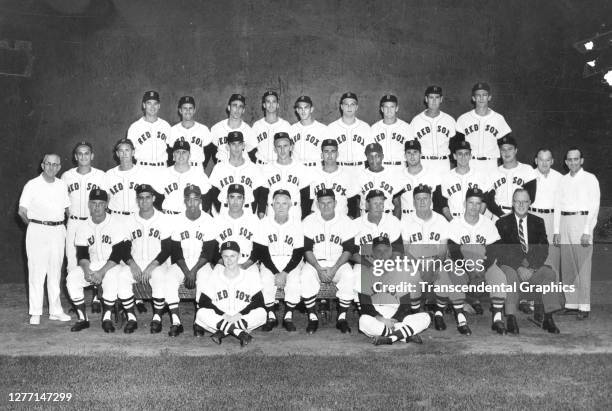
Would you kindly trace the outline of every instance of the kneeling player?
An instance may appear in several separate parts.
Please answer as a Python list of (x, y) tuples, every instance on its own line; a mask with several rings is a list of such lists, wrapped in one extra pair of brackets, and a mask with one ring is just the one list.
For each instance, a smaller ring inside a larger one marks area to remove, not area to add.
[(196, 324), (204, 329), (214, 333), (211, 337), (215, 343), (221, 344), (223, 338), (231, 334), (239, 339), (241, 346), (245, 346), (250, 343), (252, 339), (250, 332), (266, 323), (266, 314), (260, 277), (240, 268), (239, 264), (240, 250), (238, 243), (229, 240), (221, 245), (220, 250), (224, 265), (216, 268), (202, 287), (196, 319)]
[[(361, 315), (359, 321), (360, 330), (371, 339), (374, 345), (392, 344), (397, 341), (411, 341), (422, 343), (421, 338), (417, 335), (428, 327), (431, 320), (427, 313), (410, 314), (410, 292), (397, 292), (395, 289), (407, 283), (406, 278), (411, 274), (407, 272), (401, 273), (395, 270), (386, 271), (381, 274), (375, 271), (376, 269), (369, 266), (363, 266), (361, 273), (360, 289), (358, 295), (361, 307)], [(388, 238), (382, 236), (373, 239), (373, 254), (375, 259), (384, 261), (392, 258), (392, 249)], [(392, 292), (384, 286), (396, 287)]]

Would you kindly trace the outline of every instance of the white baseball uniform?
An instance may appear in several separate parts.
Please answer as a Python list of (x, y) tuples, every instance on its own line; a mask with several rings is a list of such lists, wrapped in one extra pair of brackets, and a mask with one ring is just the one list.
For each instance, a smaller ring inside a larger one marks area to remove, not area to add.
[(371, 129), (367, 123), (359, 119), (355, 119), (354, 123), (350, 125), (345, 124), (341, 117), (328, 125), (327, 136), (331, 139), (335, 139), (338, 143), (338, 158), (337, 160), (340, 165), (355, 166), (361, 166), (366, 162), (365, 149), (366, 145), (372, 142)]
[(211, 186), (208, 178), (201, 167), (190, 166), (188, 170), (184, 172), (178, 172), (174, 165), (165, 169), (161, 174), (158, 182), (154, 188), (164, 195), (164, 200), (162, 206), (163, 210), (175, 214), (182, 213), (186, 208), (184, 200), (184, 190), (187, 185), (194, 185), (199, 187), (203, 195), (208, 192)]
[[(154, 169), (149, 167), (146, 168), (134, 165), (130, 170), (122, 170), (117, 166), (107, 171), (105, 175), (104, 186), (108, 191), (109, 198), (108, 209), (111, 214), (124, 217), (139, 211), (136, 201), (136, 194), (135, 189), (137, 185), (146, 183), (150, 184), (154, 187), (158, 186), (157, 181), (158, 172)], [(129, 219), (124, 218), (126, 224)]]
[(293, 124), (290, 129), (289, 134), (294, 145), (292, 156), (296, 161), (308, 166), (318, 166), (321, 162), (321, 145), (323, 141), (328, 138), (328, 131), (327, 126), (315, 120), (312, 124), (305, 126), (299, 121)]
[(330, 189), (334, 190), (336, 203), (335, 212), (339, 214), (348, 215), (348, 199), (359, 194), (359, 189), (355, 175), (355, 171), (350, 167), (339, 166), (335, 171), (331, 173), (324, 171), (322, 167), (310, 170), (312, 171), (312, 180), (310, 186), (310, 198), (313, 200), (312, 211), (318, 211), (316, 197), (316, 193), (323, 189)]
[(279, 132), (284, 132), (289, 133), (290, 125), (287, 121), (279, 117), (275, 123), (269, 124), (264, 117), (254, 122), (252, 127), (252, 131), (257, 148), (256, 157), (259, 163), (264, 164), (275, 161), (277, 157), (274, 147), (274, 135)]
[(240, 127), (233, 129), (228, 125), (228, 119), (224, 119), (212, 126), (210, 131), (211, 133), (212, 142), (217, 148), (217, 161), (225, 161), (229, 159), (229, 148), (227, 142), (227, 136), (232, 131), (240, 131), (243, 135), (245, 146), (245, 151), (243, 154), (245, 158), (249, 161), (248, 152), (252, 151), (257, 146), (256, 141), (253, 135), (252, 128), (244, 121), (242, 121)]
[(395, 168), (400, 169), (405, 165), (404, 146), (405, 142), (413, 138), (413, 130), (410, 124), (398, 118), (393, 124), (385, 124), (382, 119), (372, 125), (371, 130), (372, 142), (379, 143), (382, 147), (385, 156), (383, 162), (385, 168)]
[[(258, 218), (252, 213), (244, 210), (242, 216), (235, 218), (231, 217), (227, 211), (222, 211), (214, 220), (214, 226), (217, 230), (216, 240), (221, 244), (227, 241), (236, 241), (240, 247), (240, 253), (239, 264), (246, 262), (252, 254), (253, 243), (255, 239), (255, 234), (260, 227)], [(256, 271), (259, 275), (259, 269), (255, 263), (248, 269)]]
[(176, 141), (187, 141), (190, 145), (190, 165), (192, 166), (201, 167), (205, 159), (204, 148), (212, 142), (212, 137), (208, 127), (198, 122), (194, 122), (193, 126), (189, 128), (185, 128), (181, 122), (180, 122), (171, 127), (170, 135), (167, 142), (170, 147), (172, 147)]
[(436, 187), (441, 185), (441, 176), (435, 171), (428, 167), (424, 166), (419, 173), (415, 174), (409, 173), (408, 168), (404, 168), (399, 178), (401, 183), (400, 191), (404, 190), (400, 197), (400, 199), (402, 214), (409, 214), (414, 212), (414, 200), (413, 189), (421, 184), (426, 185), (431, 189), (432, 193), (436, 190)]
[(269, 188), (268, 204), (270, 211), (273, 203), (273, 193), (280, 189), (286, 190), (290, 193), (292, 204), (290, 211), (290, 217), (301, 221), (302, 216), (300, 190), (310, 185), (311, 179), (311, 170), (294, 160), (292, 162), (284, 165), (277, 162), (270, 163), (262, 166), (261, 169), (265, 187)]
[(448, 206), (451, 214), (454, 218), (463, 216), (465, 209), (466, 192), (470, 188), (479, 188), (485, 193), (491, 190), (491, 183), (489, 177), (482, 173), (478, 172), (470, 167), (469, 171), (465, 174), (461, 174), (457, 173), (457, 167), (451, 170), (441, 178), (441, 186), (442, 194), (448, 201)]
[(529, 165), (519, 162), (516, 167), (509, 169), (504, 167), (503, 165), (499, 166), (497, 172), (491, 176), (493, 187), (492, 187), (495, 191), (495, 201), (502, 209), (506, 214), (512, 210), (512, 197), (514, 192), (517, 188), (521, 188), (530, 181), (534, 180), (537, 176), (534, 169)]
[(411, 125), (414, 133), (413, 137), (421, 143), (421, 152), (422, 164), (430, 169), (434, 172), (440, 175), (450, 170), (450, 163), (449, 159), (450, 155), (449, 143), (451, 138), (455, 136), (456, 122), (451, 116), (441, 111), (436, 117), (430, 117), (425, 114), (426, 110), (412, 118)]
[(166, 166), (168, 157), (167, 150), (168, 139), (171, 133), (171, 127), (168, 122), (160, 118), (153, 122), (146, 121), (144, 117), (142, 117), (130, 125), (127, 132), (127, 137), (134, 144), (135, 150), (134, 156), (139, 164), (145, 165), (162, 166)]
[(263, 178), (261, 174), (261, 168), (250, 161), (246, 160), (241, 166), (233, 166), (229, 161), (217, 163), (214, 167), (210, 175), (209, 180), (210, 184), (220, 190), (217, 200), (221, 203), (223, 207), (227, 207), (227, 189), (230, 184), (238, 184), (242, 185), (245, 191), (245, 208), (250, 207), (251, 203), (255, 201), (253, 191), (264, 184)]
[(393, 196), (401, 190), (401, 181), (399, 178), (399, 174), (395, 172), (396, 170), (384, 167), (380, 172), (373, 172), (369, 169), (360, 169), (357, 173), (357, 178), (359, 185), (359, 193), (361, 198), (360, 205), (361, 212), (362, 214), (367, 211), (366, 206), (367, 206), (366, 197), (370, 190), (382, 190), (385, 194), (385, 212), (392, 212), (394, 207), (392, 202)]

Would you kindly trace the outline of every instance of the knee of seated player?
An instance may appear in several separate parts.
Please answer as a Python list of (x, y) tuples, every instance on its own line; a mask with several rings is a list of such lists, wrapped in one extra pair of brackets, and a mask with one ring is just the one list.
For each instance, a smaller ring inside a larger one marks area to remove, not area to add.
[(255, 329), (261, 326), (266, 322), (267, 318), (267, 314), (265, 309), (261, 307), (252, 310), (247, 314), (243, 316), (248, 325), (248, 329), (251, 330)]
[(413, 330), (415, 334), (417, 334), (423, 331), (428, 328), (431, 322), (431, 318), (428, 313), (420, 312), (421, 313), (412, 314), (405, 317), (402, 321), (402, 323), (409, 326)]
[(196, 316), (195, 323), (208, 331), (213, 333), (217, 330), (216, 325), (221, 321), (222, 317), (214, 312), (214, 310), (206, 308), (201, 308), (197, 310)]
[(502, 270), (501, 270), (497, 264), (493, 264), (485, 271), (485, 280), (487, 284), (507, 284), (508, 282), (506, 276)]
[(384, 329), (384, 326), (382, 322), (378, 320), (374, 317), (369, 315), (362, 314), (359, 318), (359, 330), (368, 336), (371, 337), (381, 334), (382, 329)]
[(499, 268), (501, 270), (505, 277), (508, 283), (514, 283), (519, 281), (520, 280), (517, 272), (516, 269), (506, 265), (500, 265)]
[(537, 271), (537, 276), (539, 277), (540, 283), (553, 283), (557, 281), (557, 277), (555, 272), (554, 271), (550, 266), (544, 265)]

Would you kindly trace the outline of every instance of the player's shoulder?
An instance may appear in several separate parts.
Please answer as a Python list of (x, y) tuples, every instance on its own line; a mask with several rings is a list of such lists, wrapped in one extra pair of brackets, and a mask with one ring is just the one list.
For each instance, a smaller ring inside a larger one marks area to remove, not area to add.
[(156, 121), (156, 125), (160, 127), (165, 127), (169, 129), (171, 128), (171, 126), (168, 121), (167, 121), (160, 117), (158, 117)]
[(368, 123), (363, 120), (359, 118), (356, 118), (356, 125), (360, 128), (369, 129), (367, 130), (371, 129), (371, 127)]
[(400, 221), (397, 217), (390, 213), (384, 213), (383, 216), (384, 221), (385, 219), (385, 224), (392, 227), (399, 227)]
[(315, 227), (313, 226), (318, 226), (321, 222), (321, 218), (319, 213), (318, 212), (314, 212), (306, 216), (302, 221), (302, 225), (305, 230), (308, 229)]
[(461, 114), (457, 119), (457, 123), (471, 120), (472, 119), (476, 116), (475, 110), (473, 109), (471, 110), (470, 110)]
[(227, 118), (226, 118), (217, 122), (213, 125), (210, 127), (211, 132), (221, 133), (225, 132), (228, 128), (227, 122)]
[(144, 116), (140, 116), (137, 120), (133, 121), (128, 128), (128, 132), (131, 129), (137, 128), (142, 126), (145, 122)]
[(68, 179), (74, 178), (77, 168), (78, 167), (75, 167), (71, 168), (62, 173), (61, 178), (64, 182), (65, 181)]
[(342, 126), (342, 121), (341, 117), (333, 121), (329, 123), (328, 123), (327, 127), (330, 128), (341, 128)]

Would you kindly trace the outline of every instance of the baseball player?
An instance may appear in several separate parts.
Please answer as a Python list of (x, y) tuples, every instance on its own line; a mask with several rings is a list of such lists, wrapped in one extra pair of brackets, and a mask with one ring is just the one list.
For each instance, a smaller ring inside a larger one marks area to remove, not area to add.
[[(492, 196), (490, 179), (485, 174), (478, 172), (471, 167), (472, 152), (470, 144), (466, 141), (460, 141), (455, 145), (453, 157), (457, 162), (457, 166), (441, 177), (441, 189), (442, 195), (446, 200), (447, 204), (443, 206), (442, 212), (449, 222), (454, 218), (459, 218), (463, 215), (464, 209), (465, 196), (468, 189), (473, 188), (478, 188), (487, 194), (485, 200), (489, 200)], [(486, 201), (481, 202), (482, 214), (486, 209)]]
[(229, 99), (226, 110), (228, 114), (228, 118), (220, 121), (211, 127), (211, 135), (214, 148), (212, 153), (212, 157), (215, 162), (228, 160), (229, 154), (227, 144), (227, 137), (231, 131), (240, 131), (243, 135), (245, 143), (246, 153), (244, 154), (245, 158), (254, 159), (254, 150), (257, 145), (250, 126), (242, 119), (245, 110), (246, 98), (240, 94), (232, 94)]
[(273, 201), (272, 208), (275, 214), (262, 219), (259, 230), (255, 234), (254, 250), (261, 265), (260, 270), (263, 288), (265, 306), (268, 313), (266, 324), (262, 327), (262, 331), (270, 331), (279, 324), (274, 313), (275, 297), (277, 288), (284, 288), (286, 310), (282, 325), (289, 332), (297, 331), (293, 321), (293, 312), (296, 306), (300, 301), (300, 274), (302, 263), (304, 247), (304, 238), (302, 225), (300, 221), (288, 218), (292, 204), (290, 192), (283, 190), (277, 190), (273, 195)]
[(348, 262), (350, 258), (356, 251), (355, 242), (355, 226), (347, 216), (335, 213), (336, 204), (334, 191), (330, 189), (322, 189), (317, 194), (319, 212), (310, 215), (303, 220), (305, 261), (301, 273), (302, 295), (309, 317), (306, 331), (310, 334), (314, 333), (318, 327), (318, 318), (315, 312), (316, 296), (320, 289), (320, 282), (333, 282), (338, 288), (336, 295), (339, 300), (339, 309), (336, 326), (342, 333), (350, 333), (350, 328), (346, 319), (346, 314), (354, 297), (354, 286), (355, 280), (353, 272)]
[(404, 161), (403, 150), (406, 141), (412, 139), (413, 133), (411, 125), (397, 117), (397, 113), (399, 109), (397, 96), (388, 94), (381, 98), (379, 108), (383, 118), (371, 126), (371, 134), (373, 141), (381, 145), (384, 152), (388, 154), (383, 163), (385, 168), (392, 169), (399, 171), (403, 168)]
[(189, 143), (191, 147), (189, 165), (198, 168), (202, 168), (208, 161), (205, 155), (205, 149), (210, 153), (212, 142), (212, 138), (208, 127), (194, 120), (196, 109), (195, 99), (191, 96), (182, 96), (178, 102), (178, 110), (181, 120), (180, 122), (171, 127), (170, 135), (167, 142), (169, 147), (173, 147), (176, 141), (184, 141)]
[(407, 167), (403, 169), (399, 179), (401, 183), (399, 192), (393, 200), (397, 217), (415, 212), (413, 197), (413, 189), (419, 185), (424, 184), (428, 186), (433, 194), (433, 206), (436, 211), (440, 211), (445, 203), (441, 191), (441, 184), (440, 175), (421, 164), (421, 146), (419, 140), (408, 140), (404, 146), (405, 155)]
[(441, 111), (440, 107), (443, 102), (443, 96), (442, 87), (435, 85), (431, 85), (425, 91), (424, 101), (427, 108), (412, 119), (411, 123), (414, 138), (418, 140), (422, 148), (421, 153), (424, 166), (430, 169), (436, 174), (440, 175), (444, 174), (450, 170), (450, 140), (455, 136), (456, 124), (455, 120), (449, 115)]
[[(288, 190), (292, 199), (291, 217), (300, 220), (310, 212), (309, 194), (310, 176), (309, 170), (304, 166), (291, 158), (292, 144), (288, 134), (283, 131), (274, 135), (274, 143), (277, 156), (276, 161), (262, 166), (261, 170), (265, 185), (272, 194), (279, 189)], [(273, 206), (270, 198), (268, 202), (269, 207)]]
[(256, 144), (257, 150), (255, 154), (257, 164), (266, 164), (274, 161), (276, 157), (274, 146), (274, 135), (279, 132), (289, 132), (290, 126), (289, 122), (279, 117), (278, 113), (279, 107), (279, 99), (278, 94), (274, 91), (266, 91), (262, 97), (262, 108), (264, 112), (264, 117), (254, 122), (252, 127), (252, 131)]
[(264, 324), (266, 320), (266, 314), (260, 277), (252, 275), (241, 268), (239, 262), (241, 250), (237, 242), (227, 241), (222, 244), (220, 248), (223, 265), (215, 269), (203, 286), (196, 318), (196, 324), (208, 331), (214, 333), (211, 337), (215, 343), (221, 344), (223, 338), (229, 335), (237, 337), (242, 348), (250, 343), (252, 339), (250, 332)]
[(290, 126), (289, 134), (294, 146), (292, 156), (297, 161), (308, 167), (315, 167), (319, 165), (321, 160), (320, 154), (322, 149), (321, 144), (327, 138), (327, 127), (313, 118), (314, 107), (312, 100), (309, 96), (299, 96), (294, 105), (295, 111), (299, 117), (299, 121)]
[(127, 314), (127, 322), (124, 329), (124, 333), (133, 333), (137, 328), (137, 320), (134, 312), (133, 277), (128, 266), (121, 263), (131, 259), (130, 252), (131, 244), (129, 238), (128, 228), (123, 221), (115, 216), (107, 214), (108, 195), (105, 190), (95, 189), (89, 193), (89, 204), (90, 216), (85, 225), (79, 227), (75, 240), (77, 251), (78, 266), (72, 269), (67, 275), (66, 284), (68, 292), (77, 312), (78, 320), (72, 327), (71, 331), (80, 331), (89, 327), (89, 322), (86, 312), (83, 294), (83, 288), (94, 284), (102, 286), (103, 309), (102, 328), (107, 334), (115, 331), (111, 315), (115, 300), (119, 298)]
[[(76, 144), (73, 150), (73, 156), (77, 163), (77, 167), (72, 168), (63, 173), (61, 179), (67, 184), (70, 201), (69, 215), (67, 224), (66, 237), (67, 272), (71, 270), (77, 266), (76, 253), (76, 249), (74, 243), (76, 232), (79, 226), (83, 225), (89, 216), (88, 200), (89, 192), (93, 189), (100, 188), (104, 189), (104, 182), (105, 174), (102, 170), (92, 167), (92, 161), (94, 157), (92, 145), (87, 142), (83, 141)], [(97, 294), (97, 290), (93, 290), (92, 313), (99, 313), (101, 310), (101, 305)]]
[(56, 176), (61, 166), (61, 160), (58, 154), (46, 154), (41, 164), (43, 172), (37, 177), (28, 181), (25, 185), (19, 201), (18, 214), (27, 227), (26, 236), (26, 251), (28, 262), (28, 281), (30, 325), (39, 325), (43, 307), (44, 288), (45, 278), (47, 279), (47, 292), (49, 304), (49, 320), (70, 321), (70, 316), (64, 313), (60, 299), (60, 290), (61, 268), (63, 262), (66, 231), (64, 224), (64, 219), (70, 205), (70, 201), (66, 184)]
[(338, 161), (341, 166), (362, 167), (365, 163), (366, 159), (363, 153), (365, 146), (371, 142), (371, 130), (369, 125), (356, 117), (358, 109), (358, 100), (356, 94), (349, 92), (345, 92), (340, 99), (340, 103), (341, 117), (328, 125), (328, 137), (336, 140), (339, 145), (339, 152)]
[[(371, 338), (374, 345), (392, 344), (398, 341), (413, 341), (422, 344), (422, 340), (418, 334), (427, 329), (431, 321), (427, 313), (411, 313), (410, 304), (411, 295), (406, 292), (390, 292), (381, 290), (381, 285), (385, 285), (397, 287), (410, 277), (410, 273), (406, 272), (390, 271), (385, 270), (382, 275), (376, 274), (371, 266), (366, 266), (361, 274), (360, 289), (358, 294), (361, 310), (361, 315), (359, 319), (359, 330)], [(387, 237), (381, 236), (373, 239), (372, 245), (374, 257), (379, 260), (390, 260), (392, 256), (391, 245)]]
[[(188, 185), (183, 191), (186, 210), (175, 221), (171, 236), (172, 263), (167, 272), (165, 287), (165, 300), (169, 307), (178, 309), (180, 284), (183, 283), (187, 289), (196, 288), (196, 304), (199, 300), (203, 285), (208, 277), (212, 272), (212, 262), (218, 247), (218, 243), (216, 239), (217, 231), (215, 222), (209, 214), (202, 212), (202, 192), (198, 186)], [(204, 329), (193, 323), (194, 336), (204, 336)]]
[(249, 160), (244, 158), (243, 154), (244, 150), (244, 137), (240, 131), (231, 131), (227, 137), (227, 143), (229, 151), (229, 157), (228, 161), (220, 162), (215, 165), (210, 175), (210, 182), (212, 186), (207, 196), (204, 210), (208, 212), (214, 204), (213, 215), (218, 214), (221, 207), (227, 210), (228, 205), (226, 201), (227, 197), (227, 189), (230, 184), (241, 184), (245, 190), (245, 207), (249, 207), (253, 212), (257, 210), (258, 214), (261, 219), (265, 214), (267, 205), (268, 189), (263, 187), (264, 181), (259, 167)]
[(168, 159), (167, 150), (167, 141), (171, 132), (171, 128), (168, 122), (158, 117), (158, 113), (160, 108), (160, 97), (158, 91), (148, 91), (144, 93), (142, 100), (142, 108), (144, 115), (139, 119), (130, 125), (127, 132), (127, 137), (132, 143), (135, 148), (134, 156), (140, 166), (165, 167)]
[(365, 153), (368, 163), (368, 168), (360, 169), (357, 173), (357, 178), (360, 192), (359, 194), (361, 198), (360, 207), (361, 215), (367, 211), (366, 202), (367, 195), (370, 191), (375, 189), (383, 191), (386, 195), (385, 204), (385, 212), (393, 212), (394, 206), (393, 199), (400, 191), (401, 182), (395, 170), (389, 169), (383, 166), (384, 156), (382, 148), (379, 143), (370, 143), (365, 148)]
[(510, 133), (512, 131), (503, 116), (489, 108), (489, 103), (492, 97), (490, 86), (486, 83), (476, 83), (472, 89), (472, 101), (475, 107), (474, 109), (460, 116), (457, 120), (457, 135), (461, 134), (460, 139), (464, 139), (472, 145), (474, 158), (473, 168), (480, 172), (493, 172), (497, 169), (498, 161), (500, 154), (497, 140)]
[[(336, 213), (344, 215), (358, 216), (359, 212), (359, 188), (353, 170), (349, 167), (338, 166), (337, 160), (338, 154), (338, 144), (336, 140), (330, 139), (326, 139), (321, 142), (321, 151), (320, 155), (323, 164), (321, 168), (316, 168), (312, 175), (312, 180), (310, 186), (310, 198), (313, 203), (312, 210), (317, 211), (315, 198), (317, 192), (323, 189), (332, 189), (336, 194)], [(351, 203), (351, 211), (349, 214), (349, 203)]]

